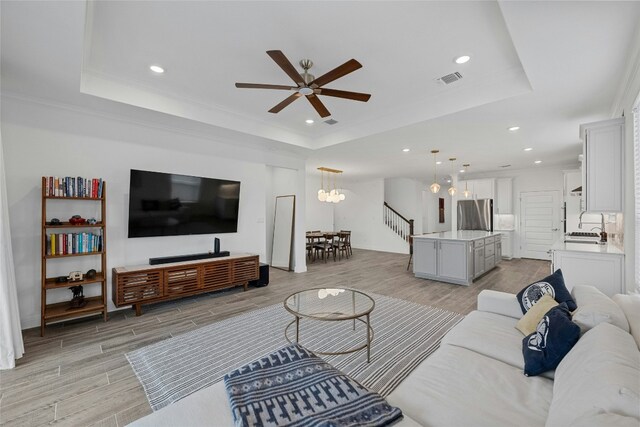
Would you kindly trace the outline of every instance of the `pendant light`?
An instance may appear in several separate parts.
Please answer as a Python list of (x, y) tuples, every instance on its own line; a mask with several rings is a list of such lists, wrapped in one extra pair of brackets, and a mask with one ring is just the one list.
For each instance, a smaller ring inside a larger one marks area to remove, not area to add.
[(439, 154), (439, 150), (431, 150), (432, 155), (433, 153), (434, 161), (434, 180), (430, 187), (430, 191), (435, 194), (439, 192), (440, 188), (440, 186), (437, 181), (437, 168), (436, 157), (438, 152)]
[[(323, 202), (332, 203), (338, 203), (346, 198), (344, 194), (341, 193), (341, 187), (336, 183), (337, 177), (341, 175), (343, 171), (324, 167), (316, 168), (321, 171), (321, 188), (318, 192), (318, 199)], [(324, 182), (324, 173), (327, 172), (327, 186), (325, 191)]]
[(318, 190), (318, 200), (322, 202), (328, 201), (327, 200), (328, 195), (327, 193), (324, 189), (324, 171), (321, 170), (321, 188), (322, 189)]
[[(469, 198), (471, 196), (471, 192), (469, 191), (467, 186), (468, 184), (468, 180), (465, 180), (465, 189), (463, 192), (463, 194), (465, 198)], [(464, 164), (463, 166), (465, 171), (465, 175), (466, 175), (467, 169), (470, 165), (468, 164)]]
[(448, 189), (448, 192), (450, 196), (454, 196), (456, 194), (457, 190), (454, 185), (453, 182), (454, 167), (454, 163), (453, 162), (457, 159), (455, 158), (449, 158), (449, 160), (451, 164), (451, 185)]

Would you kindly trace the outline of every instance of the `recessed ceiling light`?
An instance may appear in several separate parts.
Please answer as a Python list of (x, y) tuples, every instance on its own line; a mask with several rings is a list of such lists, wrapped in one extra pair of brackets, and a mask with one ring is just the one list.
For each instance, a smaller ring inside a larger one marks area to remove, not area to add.
[(438, 165), (442, 164), (442, 161), (437, 161), (436, 164)]
[(529, 152), (527, 151), (531, 151), (534, 149), (530, 147), (527, 148), (524, 148), (524, 151)]
[(466, 170), (462, 169), (458, 171), (461, 173), (464, 173), (465, 171)]
[(311, 119), (307, 119), (306, 121), (305, 119), (305, 123), (309, 124), (313, 124), (314, 122), (315, 121)]
[(150, 70), (158, 74), (160, 74), (164, 73), (164, 69), (161, 67), (157, 65), (152, 65), (148, 68), (150, 68)]
[(536, 164), (539, 164), (543, 162), (541, 160), (537, 160), (533, 162)]
[(518, 126), (513, 126), (508, 128), (509, 131), (514, 132), (520, 129), (520, 127)]
[(447, 179), (447, 183), (451, 183), (451, 179)]
[(464, 56), (457, 57), (455, 60), (456, 63), (459, 64), (463, 64), (469, 61), (470, 60), (470, 56), (466, 55), (462, 55)]
[(411, 150), (409, 148), (405, 148), (401, 151), (405, 152), (409, 152)]

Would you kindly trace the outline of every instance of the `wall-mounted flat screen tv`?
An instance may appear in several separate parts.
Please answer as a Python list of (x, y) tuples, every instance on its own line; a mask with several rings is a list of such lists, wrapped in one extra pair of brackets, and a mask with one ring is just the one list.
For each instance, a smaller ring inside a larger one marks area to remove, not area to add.
[(228, 233), (237, 232), (240, 186), (241, 182), (183, 175), (137, 170), (131, 170), (130, 181), (128, 233), (129, 238), (142, 237)]

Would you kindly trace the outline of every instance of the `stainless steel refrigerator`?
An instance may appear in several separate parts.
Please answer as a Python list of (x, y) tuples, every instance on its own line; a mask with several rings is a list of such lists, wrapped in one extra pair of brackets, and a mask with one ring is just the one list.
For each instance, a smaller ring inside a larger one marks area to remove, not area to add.
[(478, 230), (493, 231), (493, 199), (480, 199), (476, 200), (458, 200), (457, 219), (457, 226), (458, 230)]

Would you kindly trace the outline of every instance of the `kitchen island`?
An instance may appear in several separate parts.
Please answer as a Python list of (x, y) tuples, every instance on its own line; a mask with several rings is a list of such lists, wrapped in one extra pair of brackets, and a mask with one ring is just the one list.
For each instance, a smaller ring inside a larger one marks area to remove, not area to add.
[(413, 264), (415, 277), (462, 285), (470, 285), (474, 279), (493, 269), (502, 260), (501, 237), (500, 232), (491, 232), (475, 230), (460, 230), (455, 231), (417, 235), (413, 236), (414, 247)]
[(571, 243), (561, 240), (552, 246), (552, 272), (561, 268), (566, 286), (570, 290), (576, 285), (592, 285), (608, 296), (620, 293), (626, 293), (625, 287), (624, 262), (624, 253), (622, 249), (613, 243), (597, 244), (593, 242), (579, 243)]

